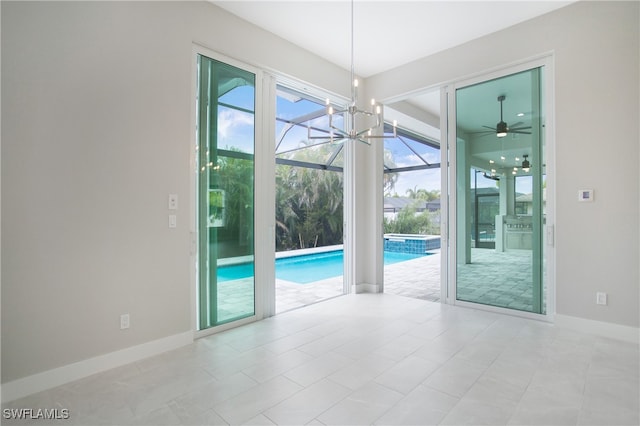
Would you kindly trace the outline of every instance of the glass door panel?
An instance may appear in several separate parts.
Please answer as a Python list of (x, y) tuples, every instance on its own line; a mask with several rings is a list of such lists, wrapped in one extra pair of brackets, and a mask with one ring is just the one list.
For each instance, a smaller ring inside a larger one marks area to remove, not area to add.
[(198, 175), (197, 179), (198, 251), (198, 328), (203, 329), (254, 315), (255, 311), (254, 246), (254, 164), (255, 122), (255, 75), (239, 68), (199, 55), (198, 60), (197, 143)]
[(499, 196), (491, 194), (483, 194), (475, 193), (475, 206), (473, 218), (474, 224), (475, 248), (495, 249), (495, 232), (496, 234), (495, 218), (499, 211)]
[(500, 78), (456, 89), (456, 166), (457, 173), (456, 210), (456, 300), (464, 301), (541, 314), (545, 313), (544, 301), (542, 228), (544, 224), (544, 207), (543, 178), (544, 174), (542, 93), (541, 86), (543, 68), (536, 68)]

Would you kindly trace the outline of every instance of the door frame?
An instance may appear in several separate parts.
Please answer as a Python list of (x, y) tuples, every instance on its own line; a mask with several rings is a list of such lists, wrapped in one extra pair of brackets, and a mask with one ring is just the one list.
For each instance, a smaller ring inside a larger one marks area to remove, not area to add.
[[(449, 304), (552, 322), (555, 316), (555, 293), (556, 289), (555, 270), (556, 261), (555, 240), (555, 157), (554, 70), (554, 55), (550, 53), (522, 62), (451, 82), (441, 88), (441, 127), (442, 141), (447, 141), (441, 149), (442, 157), (441, 164), (449, 165), (442, 168), (442, 193), (447, 195), (442, 212), (442, 232), (446, 237), (446, 250), (442, 250), (441, 284), (442, 300)], [(544, 103), (541, 108), (545, 111), (545, 123), (543, 135), (545, 141), (544, 156), (546, 167), (546, 200), (545, 215), (546, 223), (543, 227), (542, 236), (544, 249), (542, 258), (543, 268), (542, 285), (546, 286), (545, 296), (546, 314), (540, 314), (457, 300), (457, 274), (456, 270), (457, 256), (457, 193), (458, 189), (456, 155), (456, 90), (465, 87), (529, 70), (535, 68), (544, 68)]]

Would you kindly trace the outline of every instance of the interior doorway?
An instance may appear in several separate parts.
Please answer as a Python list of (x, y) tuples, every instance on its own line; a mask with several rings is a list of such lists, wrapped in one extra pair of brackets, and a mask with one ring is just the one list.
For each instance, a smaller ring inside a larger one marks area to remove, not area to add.
[[(384, 268), (383, 280), (385, 293), (439, 302), (441, 297), (441, 161), (439, 119), (440, 111), (439, 92), (431, 93), (394, 103), (385, 108), (385, 119), (398, 122), (397, 137), (384, 139), (383, 170), (383, 208)], [(412, 117), (409, 112), (419, 110), (420, 114)], [(433, 108), (432, 112), (426, 113), (425, 108)], [(431, 116), (432, 120), (425, 121), (425, 116)]]
[[(277, 314), (344, 294), (344, 253), (343, 249), (344, 199), (344, 143), (329, 143), (329, 122), (326, 101), (309, 93), (284, 84), (277, 84), (276, 89), (275, 161), (275, 203), (276, 217), (275, 244), (276, 248), (275, 271), (275, 305)], [(332, 124), (341, 127), (345, 119), (336, 113)]]

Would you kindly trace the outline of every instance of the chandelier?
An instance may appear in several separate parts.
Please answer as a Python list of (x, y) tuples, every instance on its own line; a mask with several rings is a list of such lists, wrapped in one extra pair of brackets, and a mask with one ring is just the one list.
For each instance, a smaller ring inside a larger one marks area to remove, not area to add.
[[(357, 95), (358, 81), (355, 77), (354, 64), (354, 0), (351, 0), (351, 67), (350, 71), (351, 79), (351, 98), (347, 107), (343, 109), (335, 110), (331, 104), (329, 99), (326, 100), (326, 114), (329, 120), (329, 125), (328, 136), (312, 136), (310, 126), (308, 129), (308, 135), (309, 139), (322, 139), (331, 143), (341, 143), (347, 140), (352, 141), (358, 141), (370, 145), (372, 139), (397, 138), (396, 120), (393, 121), (393, 136), (384, 136), (384, 125), (382, 117), (382, 105), (371, 99), (370, 106), (370, 110), (363, 110), (358, 108), (357, 103), (358, 99)], [(347, 124), (344, 129), (334, 125), (332, 117), (336, 114), (341, 115), (347, 113)], [(373, 122), (372, 126), (359, 130), (356, 127), (357, 117), (362, 117), (369, 122)]]

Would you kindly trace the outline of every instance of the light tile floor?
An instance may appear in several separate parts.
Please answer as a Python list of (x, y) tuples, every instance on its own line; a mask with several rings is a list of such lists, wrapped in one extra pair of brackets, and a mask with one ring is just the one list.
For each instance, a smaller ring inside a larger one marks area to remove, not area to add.
[[(361, 294), (338, 297), (198, 340), (191, 345), (3, 405), (3, 408), (67, 408), (71, 419), (52, 423), (70, 425), (213, 425), (220, 424), (303, 425), (435, 424), (450, 425), (638, 425), (640, 421), (639, 346), (567, 330), (547, 323), (387, 294)], [(2, 424), (23, 424), (28, 422), (6, 421)], [(39, 419), (32, 424), (42, 425), (50, 423)]]

